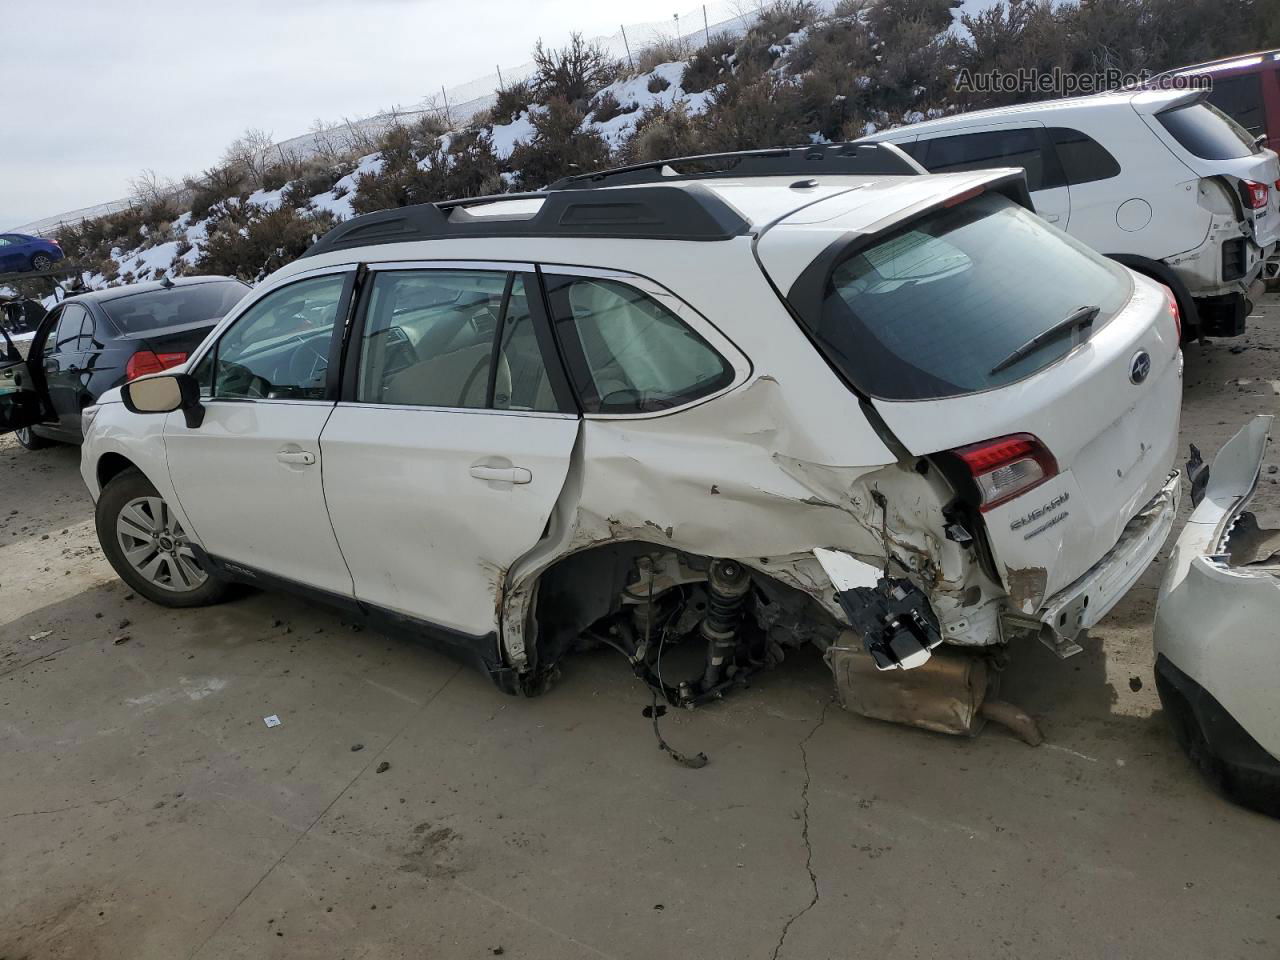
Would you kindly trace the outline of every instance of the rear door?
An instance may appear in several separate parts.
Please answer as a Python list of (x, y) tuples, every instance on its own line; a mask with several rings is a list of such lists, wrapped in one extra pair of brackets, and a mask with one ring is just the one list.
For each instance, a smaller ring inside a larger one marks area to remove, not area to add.
[(63, 305), (58, 309), (55, 325), (45, 342), (42, 358), (45, 382), (56, 419), (56, 429), (69, 437), (79, 438), (81, 432), (80, 419), (85, 347), (92, 337), (93, 321), (88, 311), (82, 304), (71, 302)]
[(567, 475), (580, 423), (552, 345), (536, 275), (531, 265), (471, 263), (375, 266), (365, 284), (364, 307), (350, 341), (341, 397), (321, 436), (328, 515), (352, 574), (356, 598), (372, 606), (442, 627), (473, 647), (478, 639), (491, 660), (506, 569), (539, 542)]
[(1067, 230), (1071, 211), (1071, 198), (1053, 146), (1047, 137), (1044, 125), (1038, 121), (1020, 120), (966, 127), (962, 131), (943, 136), (921, 137), (910, 149), (910, 154), (932, 173), (947, 173), (1003, 167), (1023, 168), (1036, 212), (1044, 219), (1061, 229)]

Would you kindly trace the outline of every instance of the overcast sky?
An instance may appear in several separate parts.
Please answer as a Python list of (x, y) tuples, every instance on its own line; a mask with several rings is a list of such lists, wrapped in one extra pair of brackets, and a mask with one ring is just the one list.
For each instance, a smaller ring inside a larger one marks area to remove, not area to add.
[(64, 0), (36, 5), (0, 0), (6, 62), (0, 91), (0, 230), (129, 194), (129, 181), (146, 167), (175, 179), (213, 165), (226, 145), (248, 126), (269, 130), (277, 140), (305, 133), (316, 118), (365, 117), (392, 105), (412, 106), (438, 91), (528, 60), (536, 39), (561, 44), (574, 29), (591, 37), (615, 32), (620, 23), (663, 20), (690, 5), (687, 0), (428, 0)]

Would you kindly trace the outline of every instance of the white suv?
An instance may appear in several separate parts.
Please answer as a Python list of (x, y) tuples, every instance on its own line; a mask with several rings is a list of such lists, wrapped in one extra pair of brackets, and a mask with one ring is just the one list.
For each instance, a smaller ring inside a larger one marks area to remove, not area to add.
[[(231, 580), (297, 589), (385, 625), (408, 627), (481, 668), (506, 692), (540, 693), (584, 642), (612, 645), (670, 702), (690, 706), (716, 697), (792, 647), (811, 642), (825, 650), (845, 702), (864, 712), (944, 729), (974, 729), (986, 693), (985, 658), (1017, 633), (1035, 633), (1065, 656), (1147, 567), (1174, 521), (1179, 489), (1173, 464), (1182, 386), (1177, 315), (1168, 290), (1100, 256), (1033, 215), (1020, 171), (925, 175), (896, 148), (831, 146), (731, 156), (731, 169), (678, 175), (678, 161), (600, 174), (541, 193), (393, 209), (347, 221), (241, 301), (180, 372), (138, 379), (86, 411), (82, 474), (95, 500), (101, 545), (120, 576), (144, 597), (175, 607), (216, 601)], [(685, 641), (707, 651), (696, 675), (676, 679), (670, 646)], [(22, 383), (0, 404), (12, 429), (34, 402)]]
[(1013, 166), (1024, 168), (1035, 207), (1040, 216), (1101, 252), (1175, 290), (1188, 335), (1241, 335), (1265, 261), (1276, 253), (1280, 232), (1280, 164), (1275, 153), (1204, 99), (1205, 91), (1133, 90), (959, 114), (875, 134), (867, 141), (895, 143), (933, 173)]

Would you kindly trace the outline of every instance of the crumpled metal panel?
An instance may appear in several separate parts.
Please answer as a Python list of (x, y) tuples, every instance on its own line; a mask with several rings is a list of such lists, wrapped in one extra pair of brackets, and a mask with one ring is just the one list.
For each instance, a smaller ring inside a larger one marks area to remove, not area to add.
[(976, 736), (983, 728), (982, 705), (995, 681), (984, 659), (940, 649), (924, 664), (911, 670), (879, 671), (856, 637), (846, 632), (839, 644), (828, 648), (826, 659), (832, 671), (840, 703), (847, 710), (876, 719), (915, 726), (942, 733)]

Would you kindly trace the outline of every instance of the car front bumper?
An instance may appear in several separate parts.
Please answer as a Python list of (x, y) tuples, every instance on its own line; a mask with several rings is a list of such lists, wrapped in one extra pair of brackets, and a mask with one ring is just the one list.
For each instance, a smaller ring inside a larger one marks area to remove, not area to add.
[(1175, 543), (1158, 596), (1154, 632), (1158, 691), (1178, 736), (1195, 762), (1229, 794), (1247, 805), (1280, 815), (1280, 633), (1280, 562), (1233, 563), (1229, 550), (1234, 532), (1256, 487), (1273, 417), (1259, 415), (1226, 443), (1213, 462), (1204, 495)]

